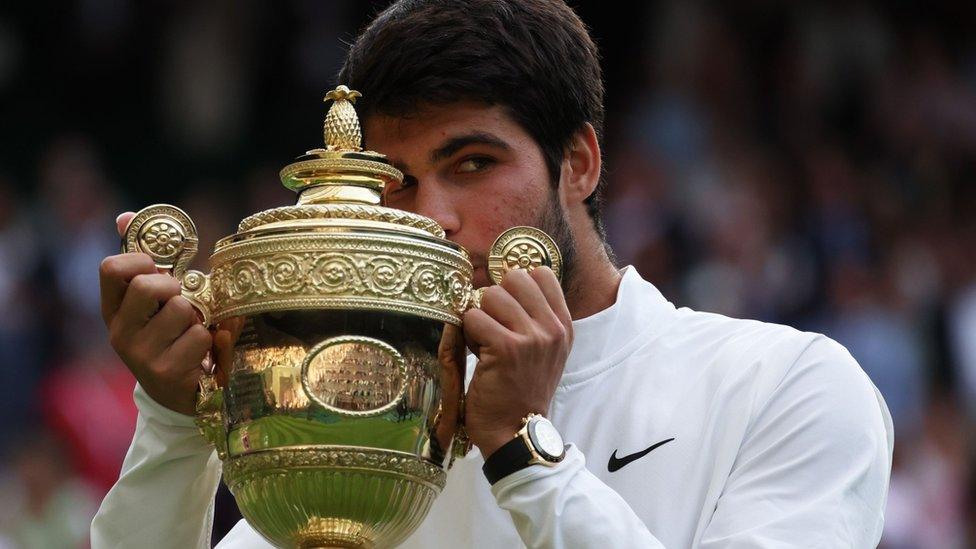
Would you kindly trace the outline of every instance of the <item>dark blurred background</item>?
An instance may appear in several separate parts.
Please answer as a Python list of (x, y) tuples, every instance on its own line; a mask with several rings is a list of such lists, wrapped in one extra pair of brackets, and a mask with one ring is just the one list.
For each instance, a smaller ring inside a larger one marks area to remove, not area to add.
[[(677, 305), (788, 324), (825, 333), (846, 345), (882, 391), (896, 423), (896, 446), (884, 548), (976, 547), (974, 431), (976, 404), (976, 2), (705, 2), (674, 0), (613, 6), (597, 1), (571, 1), (591, 28), (603, 52), (607, 91), (606, 157), (609, 185), (606, 221), (620, 265), (633, 264)], [(324, 95), (356, 33), (386, 1), (138, 2), (130, 0), (82, 0), (71, 2), (7, 2), (0, 6), (0, 311), (0, 415), (6, 427), (0, 441), (0, 548), (85, 547), (89, 520), (117, 475), (134, 427), (133, 378), (110, 350), (98, 307), (97, 266), (103, 257), (117, 252), (114, 216), (158, 201), (179, 204), (196, 219), (205, 251), (249, 213), (294, 201), (277, 181), (277, 170), (304, 151), (320, 145)], [(220, 495), (215, 540), (236, 521), (232, 498)]]

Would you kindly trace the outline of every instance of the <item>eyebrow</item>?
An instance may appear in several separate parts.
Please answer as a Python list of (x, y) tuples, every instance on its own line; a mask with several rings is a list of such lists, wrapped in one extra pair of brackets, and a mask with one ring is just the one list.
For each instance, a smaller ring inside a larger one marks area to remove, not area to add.
[(431, 152), (429, 160), (432, 163), (436, 163), (453, 155), (465, 147), (472, 144), (481, 144), (491, 146), (508, 152), (512, 149), (510, 145), (500, 138), (493, 134), (486, 132), (476, 132), (478, 131), (452, 137), (439, 147)]
[[(479, 144), (491, 146), (506, 151), (511, 151), (512, 147), (502, 139), (492, 133), (476, 131), (450, 138), (439, 147), (431, 152), (429, 158), (429, 163), (435, 163), (451, 156), (468, 145), (475, 144)], [(410, 171), (408, 166), (402, 161), (398, 159), (390, 159), (391, 165), (402, 172), (407, 173)]]

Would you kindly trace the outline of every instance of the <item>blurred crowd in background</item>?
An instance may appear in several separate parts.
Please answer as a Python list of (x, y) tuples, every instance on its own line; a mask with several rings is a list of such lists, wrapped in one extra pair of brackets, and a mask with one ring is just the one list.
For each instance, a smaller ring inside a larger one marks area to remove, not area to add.
[[(596, 1), (571, 2), (590, 26), (604, 54), (608, 112), (604, 145), (608, 184), (605, 222), (620, 266), (632, 264), (677, 305), (782, 323), (827, 334), (847, 346), (884, 395), (895, 421), (896, 443), (883, 548), (976, 547), (976, 31), (976, 3), (706, 1), (639, 2), (623, 12)], [(160, 201), (178, 204), (195, 219), (202, 237), (196, 268), (206, 268), (206, 251), (249, 213), (294, 202), (277, 181), (277, 170), (306, 150), (319, 146), (324, 92), (332, 87), (346, 45), (384, 2), (335, 1), (155, 3), (126, 0), (81, 0), (0, 5), (0, 379), (0, 494), (0, 548), (86, 547), (89, 521), (117, 475), (134, 427), (133, 378), (108, 345), (99, 307), (98, 264), (119, 249), (115, 215)], [(215, 540), (237, 520), (231, 497), (220, 495)]]

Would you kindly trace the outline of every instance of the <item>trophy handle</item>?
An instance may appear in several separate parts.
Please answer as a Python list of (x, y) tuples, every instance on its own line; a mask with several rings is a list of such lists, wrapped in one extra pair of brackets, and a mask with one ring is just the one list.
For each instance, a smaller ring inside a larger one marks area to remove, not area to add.
[[(528, 226), (516, 226), (505, 231), (492, 243), (487, 260), (487, 267), (490, 280), (495, 284), (500, 284), (504, 275), (512, 270), (525, 270), (530, 272), (538, 267), (545, 266), (551, 268), (558, 279), (562, 281), (562, 255), (553, 238), (540, 229)], [(474, 288), (469, 295), (466, 309), (481, 307), (481, 302), (485, 288)]]
[[(212, 324), (212, 295), (209, 275), (195, 270), (187, 271), (187, 267), (196, 255), (198, 243), (197, 229), (191, 218), (182, 210), (172, 205), (156, 204), (140, 210), (129, 224), (122, 238), (122, 253), (144, 253), (150, 256), (159, 269), (169, 271), (181, 283), (181, 294), (198, 310), (205, 326), (209, 328)], [(223, 408), (223, 393), (217, 382), (214, 371), (205, 371), (199, 382), (200, 386), (196, 408), (196, 423), (202, 435), (214, 445), (221, 460), (227, 455)]]
[(199, 312), (206, 327), (210, 327), (212, 320), (212, 298), (209, 275), (195, 270), (187, 271), (187, 267), (197, 253), (198, 241), (197, 229), (189, 216), (182, 209), (166, 204), (156, 204), (140, 210), (129, 224), (122, 238), (122, 253), (144, 253), (150, 256), (159, 269), (167, 270), (181, 282), (181, 293)]
[(199, 391), (196, 406), (195, 423), (203, 437), (215, 447), (219, 459), (224, 460), (227, 456), (227, 434), (224, 410), (223, 389), (217, 385), (216, 377), (213, 372), (204, 372), (199, 383)]
[(531, 271), (538, 267), (545, 266), (552, 269), (557, 278), (561, 280), (562, 272), (562, 255), (553, 238), (545, 232), (538, 228), (527, 226), (516, 226), (505, 231), (495, 240), (490, 249), (487, 261), (488, 274), (493, 283), (500, 284), (503, 276), (508, 272), (521, 269)]

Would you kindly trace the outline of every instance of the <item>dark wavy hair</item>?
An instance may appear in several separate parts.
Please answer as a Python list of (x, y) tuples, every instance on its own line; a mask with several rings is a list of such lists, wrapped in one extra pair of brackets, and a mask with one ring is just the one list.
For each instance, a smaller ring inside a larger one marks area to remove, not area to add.
[[(537, 143), (544, 156), (552, 184), (557, 186), (562, 160), (575, 132), (590, 122), (601, 142), (604, 116), (602, 76), (598, 50), (581, 19), (561, 0), (399, 0), (380, 13), (353, 42), (337, 81), (363, 93), (356, 107), (363, 119), (373, 113), (391, 116), (406, 116), (425, 106), (470, 100), (503, 106)], [(601, 173), (600, 182), (585, 203), (598, 233), (605, 240), (601, 216), (604, 179)]]

